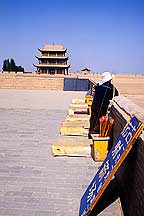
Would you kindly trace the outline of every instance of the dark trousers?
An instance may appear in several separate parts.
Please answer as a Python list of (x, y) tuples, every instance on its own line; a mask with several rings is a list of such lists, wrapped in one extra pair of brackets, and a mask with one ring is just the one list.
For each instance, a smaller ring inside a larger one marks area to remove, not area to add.
[(98, 113), (94, 111), (91, 112), (90, 123), (89, 134), (98, 133), (100, 132), (100, 126), (99, 122)]
[(106, 115), (106, 110), (102, 110), (100, 113), (99, 108), (95, 109), (92, 109), (91, 112), (90, 123), (89, 134), (93, 134), (94, 133), (99, 134), (100, 132), (100, 125), (99, 118), (105, 115)]

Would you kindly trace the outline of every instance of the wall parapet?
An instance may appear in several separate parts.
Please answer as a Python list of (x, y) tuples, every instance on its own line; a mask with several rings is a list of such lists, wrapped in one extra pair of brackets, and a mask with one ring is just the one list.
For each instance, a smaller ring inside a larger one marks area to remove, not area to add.
[[(124, 215), (129, 216), (135, 215), (139, 216), (143, 216), (144, 210), (144, 190), (143, 192), (144, 184), (144, 171), (143, 173), (144, 167), (144, 134), (142, 133), (132, 148), (130, 152), (116, 173), (115, 177), (117, 181), (120, 192), (121, 190), (120, 197), (121, 203)], [(122, 130), (129, 119), (134, 115), (141, 121), (144, 122), (144, 116), (142, 108), (141, 108), (135, 104), (125, 97), (121, 96), (119, 96), (114, 98), (113, 104), (111, 108), (111, 116), (115, 118), (115, 122), (113, 130), (113, 140), (115, 140)]]
[(55, 77), (51, 76), (51, 77), (44, 75), (46, 76), (41, 75), (31, 74), (17, 74), (13, 73), (13, 74), (6, 73), (4, 74), (0, 74), (0, 88), (3, 89), (38, 89), (55, 90), (63, 90), (64, 80), (64, 78), (62, 77)]

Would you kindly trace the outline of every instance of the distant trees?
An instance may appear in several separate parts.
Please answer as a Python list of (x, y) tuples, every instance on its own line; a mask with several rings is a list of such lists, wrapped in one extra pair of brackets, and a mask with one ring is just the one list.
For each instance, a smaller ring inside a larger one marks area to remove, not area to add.
[(18, 66), (16, 65), (14, 60), (12, 59), (6, 59), (3, 61), (3, 65), (2, 70), (4, 71), (8, 71), (8, 72), (12, 71), (17, 72), (17, 71), (24, 72), (24, 68), (22, 66)]

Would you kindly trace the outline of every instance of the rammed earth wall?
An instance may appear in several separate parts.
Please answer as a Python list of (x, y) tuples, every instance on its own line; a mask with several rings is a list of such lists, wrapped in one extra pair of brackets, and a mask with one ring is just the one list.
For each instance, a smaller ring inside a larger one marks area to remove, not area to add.
[(62, 77), (54, 77), (52, 76), (50, 77), (46, 75), (40, 75), (34, 74), (36, 75), (30, 74), (17, 74), (13, 73), (9, 74), (10, 73), (3, 73), (5, 74), (0, 74), (0, 88), (11, 89), (39, 89), (56, 90), (63, 90), (64, 80)]
[(24, 73), (26, 74), (20, 73), (13, 73), (15, 72), (7, 73), (5, 72), (0, 74), (0, 88), (15, 89), (38, 89), (55, 90), (74, 91), (88, 91), (89, 87), (89, 79), (85, 77), (85, 78), (81, 77), (71, 76), (57, 75), (59, 74), (54, 75), (42, 74), (32, 74)]

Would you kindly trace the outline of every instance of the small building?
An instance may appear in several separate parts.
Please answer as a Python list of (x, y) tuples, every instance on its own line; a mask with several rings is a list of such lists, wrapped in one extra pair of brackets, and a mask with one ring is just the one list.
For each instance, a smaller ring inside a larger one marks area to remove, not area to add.
[(33, 64), (37, 69), (37, 73), (50, 74), (61, 74), (68, 75), (68, 70), (70, 66), (68, 63), (68, 58), (66, 55), (67, 49), (65, 49), (63, 45), (51, 45), (47, 44), (42, 47), (37, 49), (41, 52), (41, 55), (40, 56), (36, 56), (39, 62), (39, 64)]
[(81, 70), (83, 75), (88, 75), (90, 73), (90, 69), (86, 68), (85, 68)]

